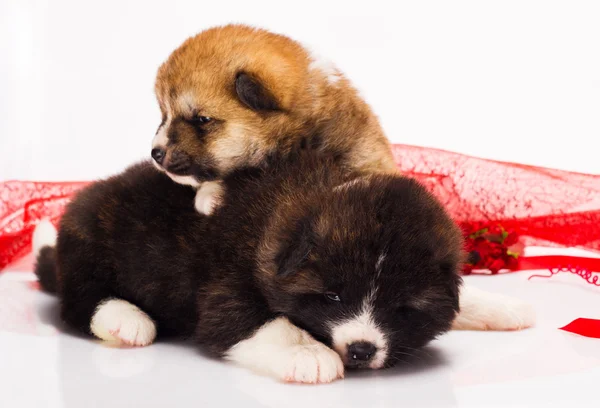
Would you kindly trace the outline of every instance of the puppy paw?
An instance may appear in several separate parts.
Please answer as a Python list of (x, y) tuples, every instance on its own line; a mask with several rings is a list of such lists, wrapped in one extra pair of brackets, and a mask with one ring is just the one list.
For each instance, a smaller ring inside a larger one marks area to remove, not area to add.
[(258, 373), (272, 377), (280, 381), (300, 383), (329, 383), (336, 379), (344, 377), (344, 367), (340, 356), (333, 350), (313, 338), (310, 334), (294, 325), (286, 317), (280, 317), (263, 325), (250, 337), (236, 344), (225, 354), (225, 358)]
[(535, 313), (533, 307), (529, 304), (518, 299), (493, 293), (483, 291), (470, 287), (465, 287), (460, 294), (460, 312), (453, 324), (453, 329), (460, 330), (488, 330), (503, 331), (520, 330), (533, 326), (535, 322)]
[(485, 324), (486, 330), (509, 331), (520, 330), (534, 326), (535, 320), (535, 313), (532, 305), (518, 299), (507, 297), (502, 297), (497, 305), (497, 309), (489, 312), (493, 317), (484, 322)]
[(215, 208), (219, 205), (221, 200), (221, 196), (223, 188), (219, 182), (204, 182), (198, 190), (195, 197), (195, 210), (201, 214), (208, 215), (212, 214)]
[(340, 356), (333, 350), (320, 343), (314, 343), (315, 344), (297, 345), (293, 346), (286, 350), (281, 357), (282, 367), (281, 365), (280, 379), (286, 382), (303, 383), (329, 383), (339, 378), (344, 378), (344, 367)]
[(150, 317), (140, 309), (134, 305), (126, 301), (119, 299), (110, 299), (99, 304), (93, 317), (90, 325), (90, 329), (93, 334), (99, 338), (106, 341), (118, 342), (130, 346), (145, 346), (151, 344), (154, 340), (156, 336), (156, 326)]

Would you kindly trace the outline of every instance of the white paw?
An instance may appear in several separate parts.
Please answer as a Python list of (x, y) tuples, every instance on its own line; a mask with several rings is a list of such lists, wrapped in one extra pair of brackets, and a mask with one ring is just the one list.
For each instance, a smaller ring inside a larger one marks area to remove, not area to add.
[(154, 340), (156, 336), (156, 326), (149, 316), (136, 306), (124, 300), (118, 299), (110, 299), (99, 304), (93, 317), (90, 325), (90, 329), (93, 334), (99, 338), (106, 341), (116, 341), (131, 346), (145, 346), (151, 344)]
[(314, 343), (314, 344), (298, 345), (293, 346), (281, 353), (281, 369), (279, 373), (279, 379), (287, 382), (308, 383), (328, 383), (340, 378), (344, 378), (344, 367), (341, 358), (335, 351), (320, 343)]
[(461, 310), (458, 316), (453, 323), (453, 329), (462, 330), (490, 330), (501, 331), (520, 330), (533, 326), (535, 322), (535, 313), (533, 307), (529, 304), (518, 299), (493, 293), (483, 291), (470, 287), (464, 287), (460, 294), (460, 306)]
[(196, 211), (202, 214), (206, 215), (210, 215), (219, 204), (220, 204), (223, 187), (221, 186), (220, 182), (204, 182), (197, 191), (195, 198), (195, 207)]
[(254, 335), (238, 343), (227, 352), (225, 358), (259, 373), (270, 376), (280, 381), (306, 383), (329, 383), (336, 379), (344, 377), (344, 367), (340, 356), (334, 351), (316, 340), (305, 331), (292, 324), (287, 318), (281, 317), (267, 323), (256, 331)]
[(501, 303), (497, 304), (499, 308), (489, 313), (494, 317), (485, 322), (486, 328), (489, 330), (521, 330), (533, 326), (535, 322), (535, 313), (532, 305), (514, 298), (506, 297), (502, 297)]

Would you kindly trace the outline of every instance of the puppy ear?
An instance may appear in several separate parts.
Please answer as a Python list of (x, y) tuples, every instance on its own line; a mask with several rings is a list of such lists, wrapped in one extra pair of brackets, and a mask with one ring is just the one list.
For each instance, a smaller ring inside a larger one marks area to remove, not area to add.
[(286, 277), (298, 272), (307, 262), (311, 251), (313, 247), (313, 234), (310, 219), (307, 217), (298, 222), (295, 229), (283, 243), (278, 253), (275, 258), (275, 263), (277, 267), (277, 276)]
[(279, 110), (279, 106), (276, 99), (268, 89), (261, 84), (258, 80), (243, 72), (237, 74), (235, 82), (235, 87), (238, 98), (248, 107), (256, 111), (272, 111)]

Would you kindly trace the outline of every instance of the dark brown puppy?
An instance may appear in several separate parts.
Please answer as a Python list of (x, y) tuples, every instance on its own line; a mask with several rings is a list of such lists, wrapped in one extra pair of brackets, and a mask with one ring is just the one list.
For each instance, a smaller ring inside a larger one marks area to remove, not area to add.
[[(77, 195), (61, 220), (56, 248), (47, 247), (40, 253), (36, 270), (43, 284), (56, 275), (64, 320), (83, 332), (108, 340), (116, 340), (133, 345), (148, 345), (158, 335), (194, 336), (209, 351), (280, 380), (304, 382), (329, 382), (343, 375), (343, 366), (379, 368), (394, 364), (401, 354), (420, 347), (450, 328), (458, 309), (459, 276), (462, 236), (439, 203), (414, 180), (392, 175), (347, 176), (350, 171), (336, 161), (310, 154), (301, 154), (259, 169), (243, 169), (230, 173), (223, 181), (226, 187), (223, 204), (209, 218), (193, 210), (194, 191), (173, 182), (146, 162), (133, 167), (116, 177), (92, 184)], [(36, 231), (38, 241), (47, 224)]]

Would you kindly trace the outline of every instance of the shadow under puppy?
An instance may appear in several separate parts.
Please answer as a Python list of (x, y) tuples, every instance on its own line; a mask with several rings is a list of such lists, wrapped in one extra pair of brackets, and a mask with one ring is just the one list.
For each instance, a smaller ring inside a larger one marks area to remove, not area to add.
[(344, 366), (375, 369), (393, 365), (406, 353), (411, 353), (450, 328), (459, 308), (460, 266), (463, 246), (461, 233), (435, 198), (414, 180), (394, 175), (351, 176), (347, 168), (323, 156), (308, 153), (274, 163), (262, 169), (240, 169), (226, 176), (223, 204), (208, 218), (193, 209), (194, 191), (177, 184), (145, 162), (132, 167), (121, 174), (85, 187), (70, 203), (60, 223), (56, 245), (52, 242), (55, 232), (48, 222), (37, 227), (33, 242), (40, 250), (35, 271), (45, 289), (60, 295), (62, 319), (82, 332), (136, 346), (149, 345), (157, 335), (191, 337), (212, 353), (279, 380), (299, 382), (329, 382), (344, 375)]

